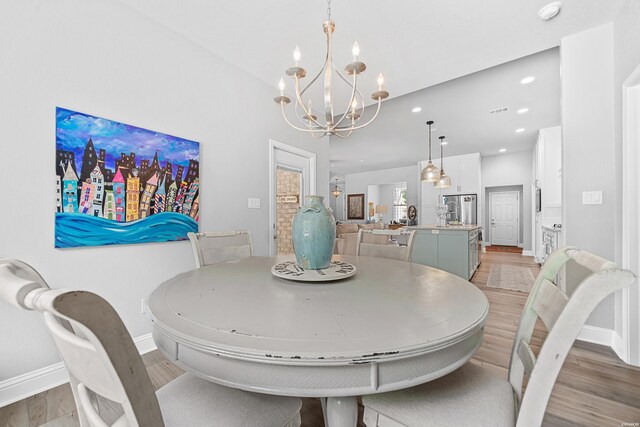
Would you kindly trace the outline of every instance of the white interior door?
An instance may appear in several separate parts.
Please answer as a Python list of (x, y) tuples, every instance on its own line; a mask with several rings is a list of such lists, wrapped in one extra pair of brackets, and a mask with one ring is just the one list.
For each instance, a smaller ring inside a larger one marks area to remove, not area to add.
[(496, 192), (490, 194), (491, 236), (491, 245), (517, 246), (519, 238), (519, 207), (518, 192)]
[(278, 168), (301, 173), (300, 203), (302, 203), (306, 195), (316, 194), (316, 154), (285, 144), (270, 139), (270, 227), (269, 232), (271, 244), (270, 245), (270, 255), (273, 256), (277, 253), (277, 234), (276, 230), (277, 208), (277, 180), (276, 176)]

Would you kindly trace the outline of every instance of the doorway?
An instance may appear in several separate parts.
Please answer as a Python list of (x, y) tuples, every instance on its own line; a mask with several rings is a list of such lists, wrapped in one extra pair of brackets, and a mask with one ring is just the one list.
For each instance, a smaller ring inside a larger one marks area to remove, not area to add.
[(491, 245), (512, 246), (519, 246), (519, 226), (520, 222), (519, 193), (515, 191), (507, 192), (494, 192), (490, 193), (490, 236)]
[(293, 252), (291, 240), (291, 230), (290, 225), (293, 217), (303, 202), (305, 195), (316, 194), (316, 154), (273, 140), (270, 140), (270, 223), (270, 255), (273, 256), (279, 253), (289, 253)]
[[(623, 159), (623, 178), (622, 193), (623, 207), (622, 230), (622, 267), (633, 271), (637, 276), (640, 272), (640, 227), (637, 222), (640, 217), (640, 203), (638, 196), (640, 189), (640, 175), (638, 171), (638, 165), (640, 161), (640, 84), (640, 64), (623, 84), (623, 139), (622, 143)], [(614, 348), (618, 354), (625, 362), (640, 367), (640, 286), (637, 280), (634, 284), (616, 294), (616, 323), (620, 322), (620, 341), (614, 339)]]

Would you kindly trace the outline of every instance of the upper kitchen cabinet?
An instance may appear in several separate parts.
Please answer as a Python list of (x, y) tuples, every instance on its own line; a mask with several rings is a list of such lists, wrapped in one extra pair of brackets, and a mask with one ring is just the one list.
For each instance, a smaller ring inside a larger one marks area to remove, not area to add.
[(556, 127), (540, 129), (536, 146), (536, 187), (542, 189), (541, 193), (542, 199), (542, 211), (543, 217), (550, 219), (560, 219), (561, 215), (561, 194), (562, 182), (561, 159), (561, 126)]

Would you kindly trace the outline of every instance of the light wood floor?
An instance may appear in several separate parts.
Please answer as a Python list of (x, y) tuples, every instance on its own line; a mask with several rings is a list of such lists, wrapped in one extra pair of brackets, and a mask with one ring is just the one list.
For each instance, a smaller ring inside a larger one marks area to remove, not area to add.
[[(586, 426), (595, 427), (633, 425), (640, 422), (640, 369), (624, 365), (608, 347), (577, 342), (572, 349), (563, 367), (549, 403), (543, 426), (555, 427)], [(519, 265), (531, 269), (536, 276), (539, 269), (530, 257), (501, 252), (487, 252), (479, 269), (471, 281), (487, 294), (491, 306), (484, 341), (472, 362), (486, 366), (505, 378), (513, 336), (527, 295), (523, 293), (486, 287), (490, 267), (495, 264)], [(0, 409), (0, 427), (31, 427), (40, 426), (57, 427), (78, 426), (73, 399), (68, 385), (63, 385)], [(183, 372), (154, 351), (143, 356), (146, 365), (154, 386), (159, 388)], [(322, 410), (317, 399), (303, 399), (302, 425), (306, 427), (323, 427)], [(539, 346), (545, 335), (544, 326), (538, 326), (531, 342)], [(101, 401), (101, 410), (114, 412), (113, 408)], [(358, 426), (364, 426), (361, 413)]]

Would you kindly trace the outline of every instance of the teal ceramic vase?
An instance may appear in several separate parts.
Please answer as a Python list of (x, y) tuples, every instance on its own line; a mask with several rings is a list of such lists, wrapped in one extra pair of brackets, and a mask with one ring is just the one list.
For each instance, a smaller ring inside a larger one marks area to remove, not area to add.
[(293, 219), (292, 228), (292, 234), (293, 244), (297, 265), (304, 269), (312, 269), (316, 270), (329, 267), (332, 256), (336, 234), (335, 219), (331, 211), (324, 206), (322, 196), (311, 195), (305, 197), (305, 203), (298, 211)]

